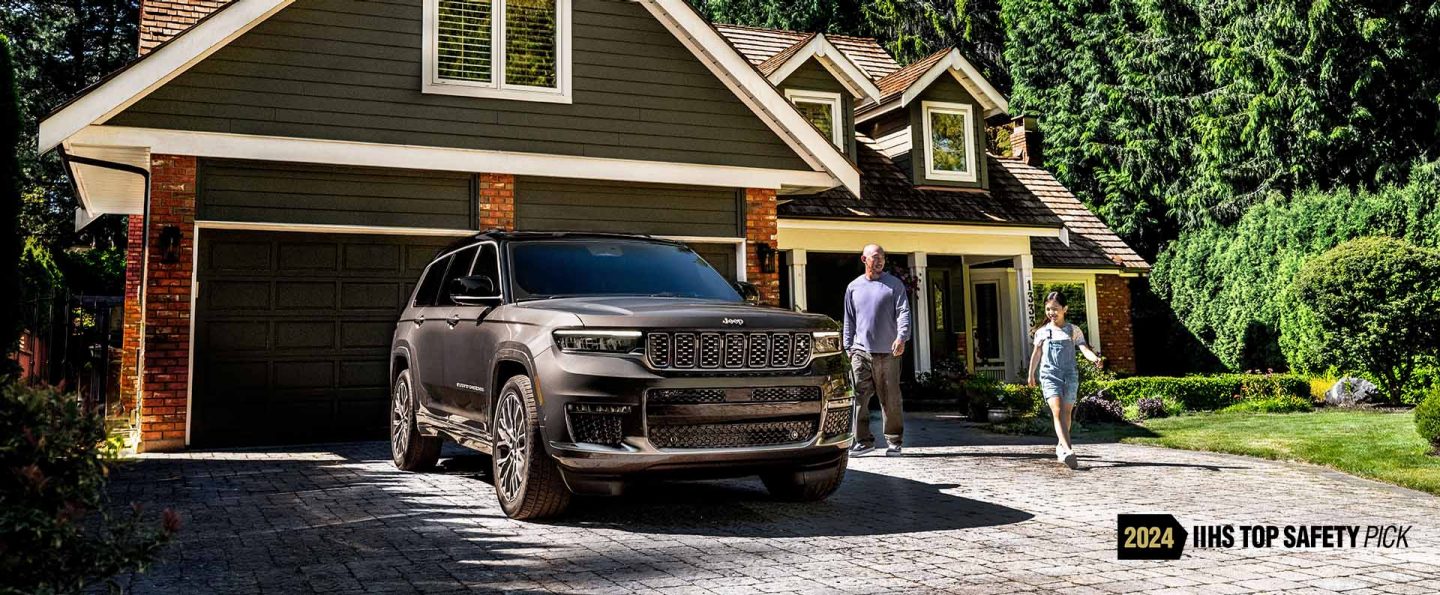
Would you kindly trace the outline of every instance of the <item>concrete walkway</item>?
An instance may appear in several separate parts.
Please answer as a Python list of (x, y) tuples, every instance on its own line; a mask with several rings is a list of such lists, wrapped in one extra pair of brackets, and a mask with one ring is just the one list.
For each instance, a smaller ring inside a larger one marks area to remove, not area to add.
[[(488, 459), (454, 448), (437, 473), (413, 474), (395, 470), (383, 442), (146, 456), (115, 473), (111, 492), (116, 503), (144, 502), (151, 511), (168, 506), (182, 512), (183, 534), (166, 552), (167, 561), (123, 581), (140, 593), (312, 593), (485, 591), (611, 593), (1183, 592), (1440, 593), (1440, 498), (1306, 466), (1231, 456), (1119, 444), (1080, 445), (1081, 468), (1073, 472), (1056, 463), (1048, 442), (986, 434), (944, 416), (918, 415), (908, 418), (906, 457), (870, 455), (853, 459), (843, 488), (827, 502), (805, 505), (772, 502), (757, 480), (649, 484), (620, 499), (580, 499), (566, 518), (546, 523), (515, 523), (501, 514), (488, 481)], [(1180, 561), (1117, 561), (1115, 551), (1117, 513), (1173, 513), (1182, 524), (1413, 524), (1406, 549), (1187, 549)]]

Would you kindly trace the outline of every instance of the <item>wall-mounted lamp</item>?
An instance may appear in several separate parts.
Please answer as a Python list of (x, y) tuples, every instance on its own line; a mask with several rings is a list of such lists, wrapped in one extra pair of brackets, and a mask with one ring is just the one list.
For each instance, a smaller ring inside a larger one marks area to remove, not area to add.
[(167, 225), (161, 228), (157, 247), (161, 255), (161, 261), (166, 264), (175, 264), (180, 261), (181, 241), (181, 229), (177, 226), (171, 225)]
[(765, 273), (774, 273), (776, 269), (775, 262), (777, 252), (770, 244), (761, 242), (756, 247), (756, 254), (759, 266), (760, 272)]

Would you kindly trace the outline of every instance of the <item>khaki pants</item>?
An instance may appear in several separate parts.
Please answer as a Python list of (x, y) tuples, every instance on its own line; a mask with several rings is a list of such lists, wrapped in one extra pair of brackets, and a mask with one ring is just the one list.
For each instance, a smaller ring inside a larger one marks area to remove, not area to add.
[(858, 412), (856, 419), (856, 443), (873, 445), (874, 437), (870, 425), (869, 402), (878, 395), (881, 404), (884, 435), (890, 445), (900, 446), (902, 442), (903, 424), (900, 384), (900, 359), (888, 353), (869, 353), (857, 350), (850, 353), (851, 364), (854, 371), (856, 384), (855, 389)]

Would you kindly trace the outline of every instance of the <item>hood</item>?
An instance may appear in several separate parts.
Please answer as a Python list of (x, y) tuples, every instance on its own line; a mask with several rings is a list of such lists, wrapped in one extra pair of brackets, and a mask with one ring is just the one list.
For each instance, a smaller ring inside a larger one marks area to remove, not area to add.
[(803, 313), (772, 307), (701, 299), (634, 296), (616, 296), (612, 297), (584, 297), (545, 299), (522, 302), (514, 306), (519, 308), (563, 312), (577, 316), (585, 327), (656, 329), (661, 328), (711, 329), (736, 331), (747, 330), (792, 329), (838, 330), (838, 323), (822, 314)]

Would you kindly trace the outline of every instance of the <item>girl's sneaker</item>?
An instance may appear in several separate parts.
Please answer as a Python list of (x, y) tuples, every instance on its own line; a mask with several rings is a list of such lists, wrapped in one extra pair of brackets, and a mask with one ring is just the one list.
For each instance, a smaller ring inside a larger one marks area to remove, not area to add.
[(1068, 467), (1073, 470), (1078, 468), (1078, 459), (1073, 450), (1067, 450), (1064, 454), (1062, 461)]

